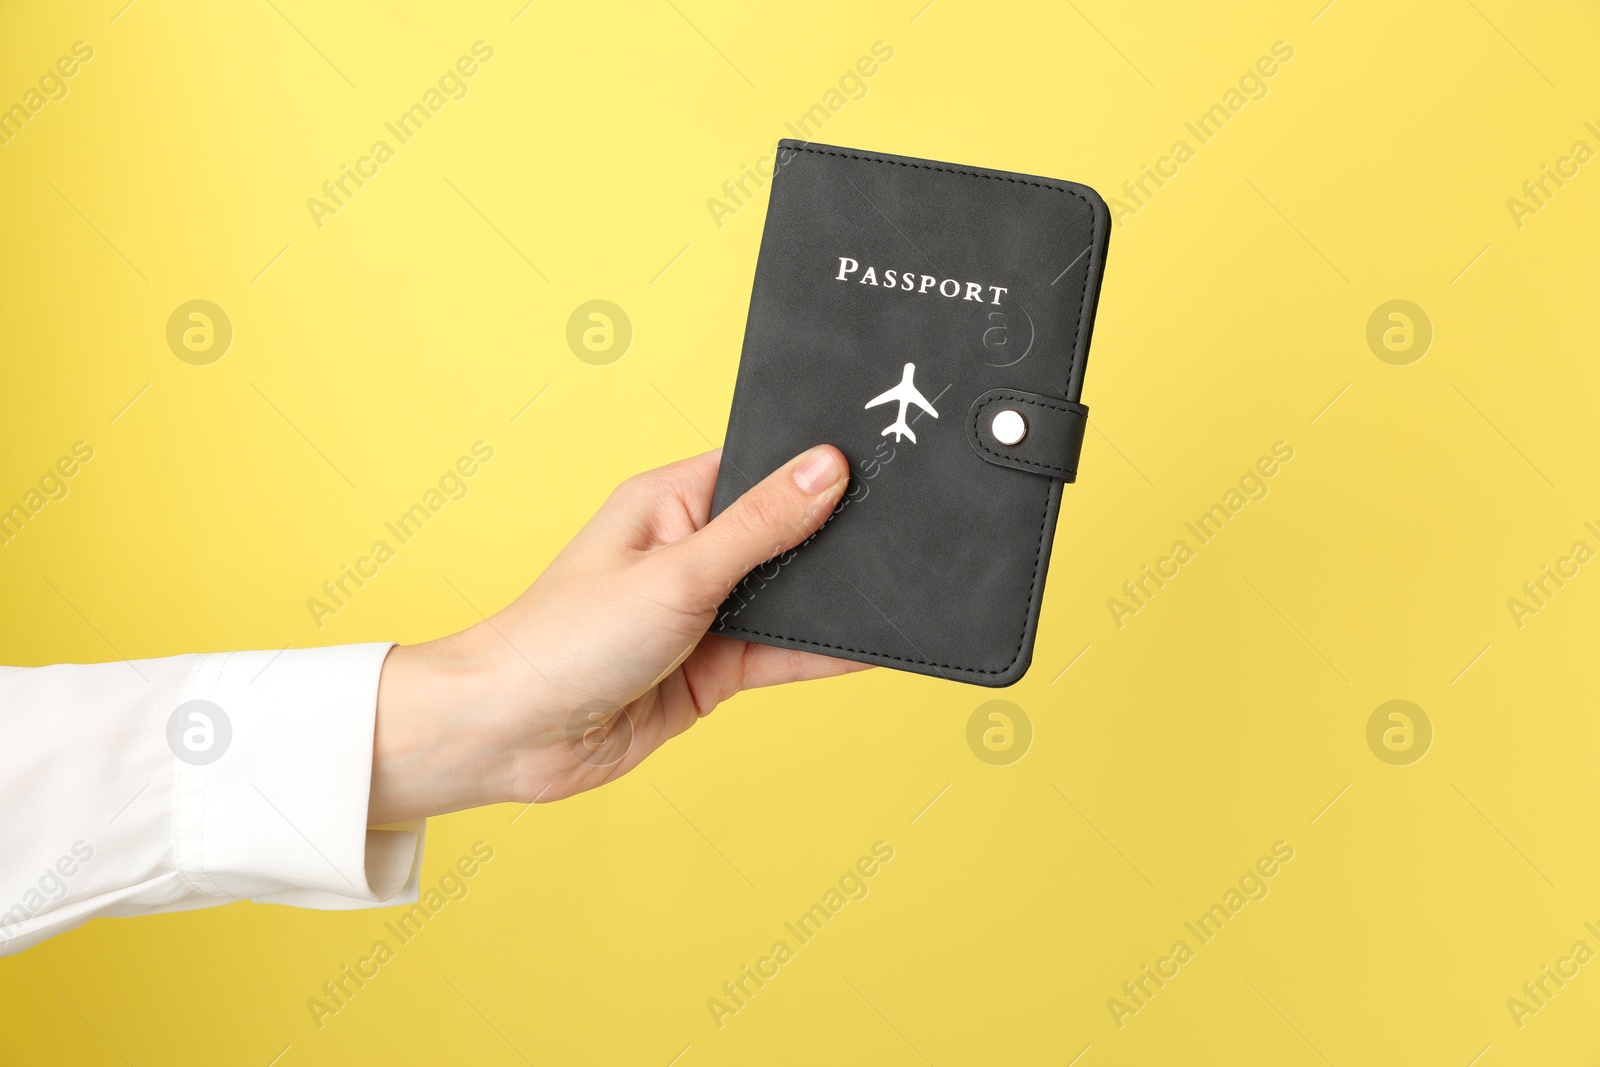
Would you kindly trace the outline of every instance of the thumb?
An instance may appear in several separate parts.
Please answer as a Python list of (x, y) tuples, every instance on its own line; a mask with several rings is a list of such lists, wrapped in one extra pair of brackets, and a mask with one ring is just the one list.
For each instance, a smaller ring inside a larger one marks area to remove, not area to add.
[(849, 466), (842, 453), (831, 445), (818, 445), (796, 457), (750, 489), (699, 531), (668, 546), (664, 551), (682, 571), (697, 608), (706, 612), (715, 610), (735, 584), (757, 566), (806, 540), (826, 522), (848, 482)]

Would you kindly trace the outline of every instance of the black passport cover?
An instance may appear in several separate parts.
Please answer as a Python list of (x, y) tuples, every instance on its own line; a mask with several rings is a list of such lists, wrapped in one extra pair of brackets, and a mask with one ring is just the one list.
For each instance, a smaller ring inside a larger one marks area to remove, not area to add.
[[(852, 463), (850, 487), (828, 523), (807, 542), (756, 567), (729, 595), (711, 632), (988, 686), (1009, 685), (1022, 677), (1031, 660), (1062, 487), (1073, 480), (1087, 412), (1079, 400), (1108, 239), (1109, 212), (1096, 192), (1074, 182), (787, 140), (781, 146), (755, 276), (745, 338), (712, 515), (802, 450), (819, 443), (835, 444)], [(1028, 434), (1013, 446), (995, 439), (994, 413), (1009, 409), (1024, 416)]]

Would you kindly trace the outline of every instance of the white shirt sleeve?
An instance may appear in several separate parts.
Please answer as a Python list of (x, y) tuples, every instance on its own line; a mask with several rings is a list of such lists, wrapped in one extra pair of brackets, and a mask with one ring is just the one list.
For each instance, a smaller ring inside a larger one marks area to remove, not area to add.
[(378, 679), (390, 643), (301, 650), (236, 652), (88, 665), (0, 669), (0, 955), (16, 952), (95, 917), (183, 910), (249, 899), (325, 910), (416, 902), (424, 823), (372, 830), (367, 824)]

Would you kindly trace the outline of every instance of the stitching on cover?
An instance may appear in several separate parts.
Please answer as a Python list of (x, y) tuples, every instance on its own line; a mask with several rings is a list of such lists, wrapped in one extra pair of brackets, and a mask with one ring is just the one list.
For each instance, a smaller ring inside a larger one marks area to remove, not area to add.
[(1089, 204), (1088, 199), (1075, 191), (1057, 186), (1010, 176), (989, 174), (951, 165), (933, 166), (928, 164), (858, 155), (836, 151), (820, 149), (810, 145), (802, 145), (791, 150), (868, 162), (873, 162), (963, 175), (1026, 185), (1070, 194)]
[(979, 435), (977, 443), (980, 450), (988, 454), (1007, 461), (1026, 464), (1028, 468), (1068, 475), (1077, 473), (1075, 468), (1066, 468), (1039, 461), (1031, 460), (990, 449), (984, 442), (977, 428), (981, 425), (983, 411), (998, 402), (1027, 404), (1043, 407), (1049, 410), (1072, 414), (1077, 413), (1073, 408), (1061, 407), (1043, 400), (1031, 399), (1016, 395), (999, 395), (991, 398), (980, 405), (974, 413), (970, 428)]
[[(789, 635), (769, 633), (718, 623), (722, 630), (780, 639), (818, 647), (976, 674), (1002, 674), (1011, 669), (1021, 657), (1029, 618), (1032, 613), (1041, 575), (1045, 534), (1048, 526), (1050, 497), (1054, 490), (1054, 484), (1046, 489), (1034, 570), (1015, 653), (1006, 667), (996, 670), (986, 670), (894, 655), (804, 639)], [(908, 167), (1013, 183), (1069, 194), (1092, 206), (1088, 198), (1071, 189), (1007, 176), (987, 174), (952, 166), (936, 166), (801, 146), (792, 150), (853, 160)], [(1074, 363), (1080, 354), (1077, 348), (1083, 343), (1083, 326), (1087, 313), (1087, 283), (1092, 272), (1092, 259), (1086, 270), (1080, 297), (1080, 315), (1075, 334)], [(1092, 212), (1092, 248), (1098, 247), (1101, 230), (1099, 216)]]

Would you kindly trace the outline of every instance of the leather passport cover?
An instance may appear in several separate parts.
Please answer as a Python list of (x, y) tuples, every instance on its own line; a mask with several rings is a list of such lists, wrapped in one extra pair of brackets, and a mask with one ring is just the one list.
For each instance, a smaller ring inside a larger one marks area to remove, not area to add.
[(1108, 239), (1109, 212), (1094, 190), (1066, 181), (785, 139), (780, 145), (712, 514), (718, 514), (747, 489), (810, 445), (832, 443), (852, 464), (850, 488), (823, 528), (804, 543), (756, 566), (724, 603), (711, 632), (982, 685), (1009, 686), (1029, 667), (1063, 486), (1074, 481), (1088, 411), (1079, 400)]

